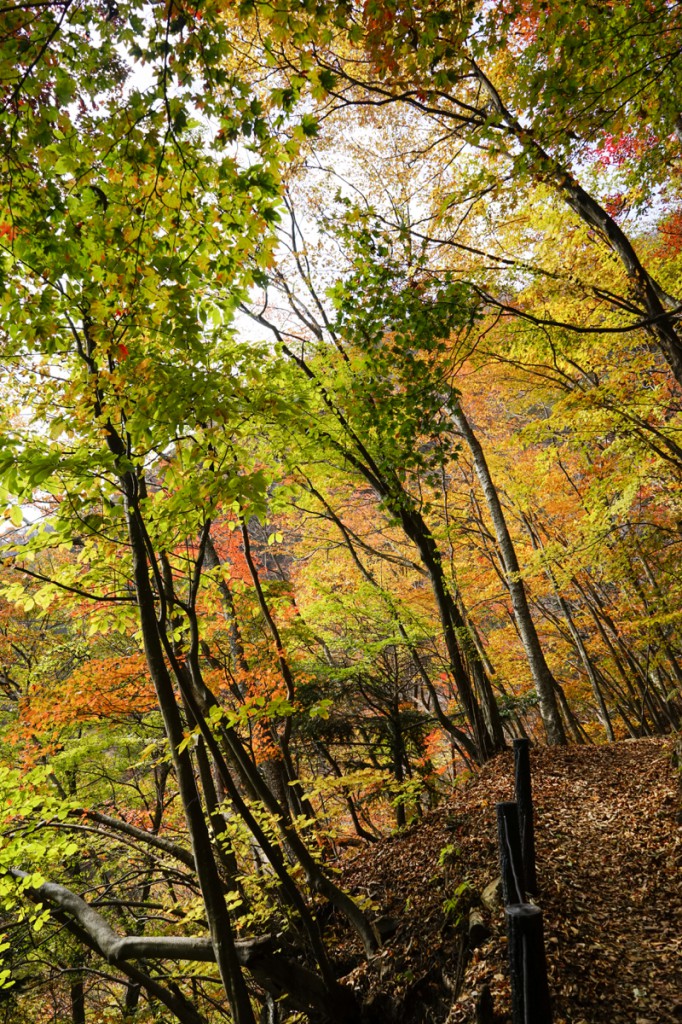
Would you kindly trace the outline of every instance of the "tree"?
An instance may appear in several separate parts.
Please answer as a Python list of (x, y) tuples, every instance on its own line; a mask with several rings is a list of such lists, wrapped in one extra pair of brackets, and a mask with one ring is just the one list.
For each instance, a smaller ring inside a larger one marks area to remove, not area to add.
[[(666, 245), (647, 226), (630, 228), (642, 189), (663, 182), (674, 150), (677, 10), (664, 2), (616, 10), (583, 4), (577, 32), (564, 9), (533, 4), (292, 8), (72, 3), (8, 7), (0, 45), (1, 247), (2, 441), (0, 479), (7, 523), (1, 628), (4, 757), (20, 752), (26, 777), (0, 766), (8, 842), (0, 862), (15, 964), (25, 973), (44, 951), (74, 979), (59, 995), (78, 1024), (109, 985), (127, 1013), (145, 1012), (155, 999), (179, 1020), (197, 1024), (230, 1014), (237, 1024), (299, 1012), (312, 1021), (351, 1021), (364, 1014), (322, 935), (323, 909), (371, 955), (382, 941), (376, 926), (334, 879), (328, 857), (346, 827), (367, 843), (396, 822), (443, 793), (463, 762), (484, 761), (505, 747), (505, 733), (581, 741), (679, 728), (682, 649), (679, 640), (679, 384), (682, 380), (677, 294), (680, 269), (673, 204), (661, 209)], [(307, 159), (328, 160), (324, 130), (344, 117), (386, 154), (380, 171), (355, 163), (334, 202), (309, 178)], [(611, 37), (621, 65), (637, 53), (632, 72), (604, 72)], [(117, 753), (107, 773), (93, 768), (116, 739)], [(657, 34), (637, 32), (643, 9), (651, 10)], [(271, 334), (258, 343), (244, 313)], [(95, 983), (95, 955), (111, 963)], [(191, 965), (170, 976), (167, 959)]]
[[(448, 233), (460, 220), (447, 212), (461, 206), (474, 208), (487, 197), (502, 206), (515, 203), (519, 188), (541, 197), (546, 189), (570, 209), (620, 262), (627, 296), (601, 294), (603, 298), (630, 315), (620, 330), (645, 329), (657, 344), (678, 384), (682, 383), (682, 349), (676, 321), (677, 297), (667, 294), (641, 260), (634, 242), (607, 208), (608, 201), (581, 184), (586, 154), (598, 139), (609, 145), (621, 136), (625, 119), (633, 134), (629, 154), (642, 175), (664, 173), (668, 141), (647, 135), (647, 112), (667, 136), (678, 131), (675, 104), (659, 102), (661, 82), (672, 84), (671, 95), (678, 95), (681, 61), (675, 42), (678, 14), (675, 4), (638, 2), (616, 12), (584, 3), (578, 11), (560, 5), (549, 14), (543, 5), (525, 1), (481, 9), (478, 4), (457, 2), (436, 8), (418, 3), (398, 12), (392, 4), (368, 3), (362, 11), (330, 4), (304, 19), (290, 7), (273, 11), (252, 1), (239, 6), (243, 16), (260, 18), (266, 25), (265, 50), (286, 75), (292, 99), (309, 87), (322, 104), (320, 113), (326, 119), (352, 105), (380, 109), (396, 104), (405, 105), (422, 121), (430, 139), (423, 152), (445, 147), (457, 170), (451, 184), (440, 187), (440, 221)], [(614, 38), (619, 56), (628, 64), (615, 79), (609, 72)], [(642, 19), (656, 27), (642, 34)]]
[(543, 718), (550, 743), (561, 744), (566, 742), (564, 729), (554, 691), (556, 684), (547, 665), (531, 615), (523, 583), (519, 576), (519, 564), (498, 493), (491, 476), (483, 450), (460, 404), (452, 413), (454, 421), (469, 447), (494, 527), (511, 597), (518, 628), (534, 679)]
[[(112, 609), (134, 605), (147, 665), (168, 743), (210, 937), (203, 953), (215, 960), (236, 1023), (254, 1020), (216, 850), (205, 814), (214, 812), (213, 770), (269, 859), (286, 898), (298, 914), (322, 976), (287, 970), (288, 988), (300, 988), (305, 1003), (320, 1001), (332, 1017), (348, 1017), (353, 998), (336, 983), (316, 924), (276, 842), (270, 839), (239, 790), (233, 772), (268, 806), (287, 846), (303, 864), (309, 879), (350, 916), (370, 950), (378, 940), (363, 914), (314, 861), (290, 816), (269, 792), (230, 722), (218, 729), (235, 767), (229, 767), (213, 729), (222, 714), (202, 675), (197, 604), (210, 525), (219, 501), (230, 500), (242, 516), (262, 509), (265, 481), (240, 440), (259, 401), (276, 401), (276, 388), (261, 379), (253, 348), (237, 345), (222, 325), (268, 252), (267, 225), (275, 219), (276, 147), (270, 144), (256, 104), (219, 67), (204, 65), (206, 90), (214, 72), (233, 92), (233, 105), (221, 98), (222, 137), (214, 132), (209, 150), (202, 132), (208, 123), (194, 118), (197, 46), (215, 32), (159, 9), (146, 24), (134, 6), (120, 11), (104, 26), (104, 41), (90, 39), (80, 11), (47, 7), (17, 83), (10, 88), (8, 117), (15, 136), (5, 173), (5, 194), (11, 217), (4, 269), (11, 287), (3, 303), (5, 358), (27, 367), (22, 401), (32, 401), (33, 424), (8, 426), (3, 467), (6, 491), (21, 503), (46, 490), (59, 499), (46, 527), (27, 541), (25, 552), (79, 542), (82, 551), (68, 579), (47, 580), (41, 601), (63, 586)], [(63, 886), (27, 889), (47, 899), (80, 940), (113, 957), (96, 918)], [(262, 160), (241, 167), (226, 139), (256, 132)], [(132, 58), (148, 60), (155, 72), (155, 83), (145, 93), (132, 83)], [(77, 110), (70, 105), (78, 84), (83, 85), (83, 102)], [(48, 70), (60, 60), (59, 90)], [(282, 980), (272, 978), (273, 998), (282, 996)], [(29, 108), (24, 118), (15, 113), (24, 97)], [(178, 42), (170, 71), (170, 37)], [(123, 41), (128, 57), (115, 49)], [(228, 51), (219, 45), (216, 60)]]

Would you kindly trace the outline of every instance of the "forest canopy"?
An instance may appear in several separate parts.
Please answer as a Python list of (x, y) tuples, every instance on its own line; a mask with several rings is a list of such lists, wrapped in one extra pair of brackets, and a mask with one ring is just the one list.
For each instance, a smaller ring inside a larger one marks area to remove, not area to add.
[(682, 540), (682, 180), (682, 7), (672, 0), (316, 2), (101, 0), (0, 1), (0, 473), (2, 568), (0, 579), (0, 948), (0, 1019), (13, 1021), (349, 1022), (373, 1017), (345, 976), (384, 942), (379, 908), (338, 883), (343, 857), (411, 824), (448, 797), (461, 779), (521, 737), (552, 746), (604, 743), (676, 732), (682, 715), (679, 546)]

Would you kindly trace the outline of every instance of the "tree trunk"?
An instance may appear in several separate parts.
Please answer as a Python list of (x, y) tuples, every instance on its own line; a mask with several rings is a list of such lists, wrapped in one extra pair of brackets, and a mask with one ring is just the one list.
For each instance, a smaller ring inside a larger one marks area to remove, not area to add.
[[(490, 694), (483, 694), (487, 701), (487, 716), (490, 723), (488, 727), (481, 707), (477, 699), (461, 652), (458, 634), (466, 641), (468, 634), (466, 625), (447, 584), (439, 550), (420, 513), (412, 507), (406, 509), (399, 506), (392, 510), (399, 517), (406, 534), (416, 546), (430, 578), (443, 629), (445, 644), (457, 691), (467, 719), (472, 727), (480, 761), (485, 761), (506, 747), (504, 735), (498, 709)], [(484, 671), (472, 641), (469, 655), (472, 662), (478, 662), (481, 672)]]
[[(374, 574), (362, 563), (346, 526), (333, 510), (322, 494), (307, 480), (308, 489), (324, 507), (327, 513), (339, 530), (353, 561), (365, 580), (381, 593), (388, 607), (391, 617), (407, 647), (414, 665), (428, 692), (433, 705), (433, 712), (439, 723), (449, 734), (462, 756), (463, 760), (471, 759), (475, 761), (479, 760), (478, 749), (469, 736), (462, 730), (454, 725), (442, 709), (437, 691), (425, 668), (414, 643), (410, 638), (400, 617), (398, 608), (392, 596), (378, 583)], [(477, 652), (483, 661), (476, 638), (470, 625), (466, 622), (466, 628), (473, 637)]]
[(228, 999), (235, 1024), (255, 1024), (251, 1002), (235, 949), (233, 932), (211, 846), (211, 842), (195, 780), (189, 748), (181, 749), (184, 737), (182, 723), (162, 649), (147, 561), (146, 545), (139, 512), (136, 506), (137, 480), (128, 472), (123, 479), (127, 509), (128, 530), (132, 551), (135, 583), (143, 642), (150, 675), (155, 686), (160, 709), (168, 738), (189, 834), (198, 878), (204, 903), (217, 965)]
[(84, 982), (82, 972), (71, 981), (70, 988), (70, 993), (72, 1017), (73, 1024), (86, 1024), (85, 999)]
[[(223, 603), (225, 614), (229, 624), (228, 631), (230, 646), (230, 652), (235, 665), (242, 671), (248, 671), (248, 664), (245, 654), (231, 590), (221, 575), (218, 580), (218, 587)], [(207, 568), (218, 568), (222, 564), (209, 533), (206, 539), (206, 544), (204, 558), (204, 563)]]
[(562, 596), (557, 594), (558, 600), (572, 638), (589, 679), (598, 709), (598, 713), (607, 736), (609, 742), (615, 742), (615, 736), (609, 714), (597, 675), (584, 643), (571, 614), (568, 604)]
[(537, 692), (540, 711), (549, 745), (562, 745), (566, 743), (566, 737), (555, 693), (552, 674), (546, 662), (529, 607), (524, 586), (520, 576), (519, 564), (497, 491), (495, 487), (481, 446), (461, 407), (448, 410), (459, 431), (469, 447), (494, 528), (505, 571), (506, 580), (518, 629)]
[(480, 761), (486, 760), (506, 747), (501, 720), (495, 702), (486, 694), (486, 714), (490, 725), (489, 729), (475, 694), (460, 651), (457, 636), (458, 629), (465, 638), (469, 633), (447, 585), (439, 550), (427, 525), (409, 493), (405, 491), (395, 470), (383, 471), (360, 438), (356, 435), (342, 410), (334, 404), (325, 386), (305, 360), (291, 350), (277, 327), (260, 314), (254, 319), (271, 329), (282, 346), (283, 353), (290, 358), (315, 386), (324, 404), (342, 428), (353, 447), (343, 445), (342, 456), (367, 482), (392, 515), (398, 519), (407, 537), (415, 544), (430, 578), (444, 634), (444, 638), (458, 695), (473, 733)]
[(517, 140), (534, 163), (539, 177), (554, 186), (567, 204), (585, 224), (598, 232), (620, 261), (636, 295), (647, 313), (650, 321), (647, 331), (656, 341), (678, 384), (682, 386), (682, 340), (677, 331), (677, 312), (666, 307), (665, 302), (670, 301), (653, 277), (645, 270), (630, 240), (617, 223), (595, 199), (581, 187), (568, 168), (555, 159), (537, 142), (504, 104), (494, 85), (477, 65), (472, 62), (477, 76), (505, 127)]
[[(286, 870), (280, 850), (271, 843), (237, 788), (219, 746), (204, 716), (209, 708), (219, 703), (204, 681), (194, 652), (187, 656), (193, 687), (183, 689), (183, 694), (219, 773), (222, 782), (235, 807), (262, 848), (305, 925), (323, 975), (332, 980), (326, 953), (319, 939), (318, 931), (301, 894)], [(347, 918), (361, 937), (368, 955), (375, 951), (379, 943), (378, 937), (360, 907), (327, 876), (296, 831), (286, 808), (281, 807), (251, 760), (234, 729), (222, 726), (221, 734), (240, 770), (248, 781), (255, 797), (260, 800), (275, 818), (284, 842), (290, 847), (302, 868), (313, 890), (328, 898)], [(178, 678), (182, 689), (184, 684), (181, 674)]]

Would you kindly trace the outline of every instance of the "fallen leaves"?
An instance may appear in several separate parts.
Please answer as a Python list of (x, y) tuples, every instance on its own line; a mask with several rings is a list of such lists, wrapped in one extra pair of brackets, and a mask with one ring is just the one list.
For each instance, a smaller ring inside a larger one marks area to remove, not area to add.
[[(669, 743), (659, 740), (640, 740), (599, 747), (540, 748), (532, 752), (538, 872), (541, 891), (538, 901), (544, 912), (548, 967), (556, 1024), (678, 1024), (682, 1019), (682, 993), (678, 981), (682, 952), (682, 847), (676, 774), (670, 763)], [(461, 881), (468, 879), (476, 897), (498, 874), (494, 804), (513, 795), (512, 755), (502, 755), (455, 793), (453, 801), (398, 837), (377, 844), (345, 869), (345, 884), (357, 892), (371, 892), (373, 900), (400, 923), (394, 938), (375, 960), (356, 969), (348, 979), (384, 1010), (384, 1019), (398, 1019), (404, 1024), (472, 1024), (478, 994), (489, 985), (500, 1024), (510, 1017), (503, 910), (482, 909), (493, 936), (470, 955), (465, 969), (461, 960), (466, 940), (461, 927), (448, 927), (443, 907)], [(440, 852), (454, 841), (458, 849), (456, 864), (439, 863)], [(453, 1003), (453, 986), (460, 993)]]

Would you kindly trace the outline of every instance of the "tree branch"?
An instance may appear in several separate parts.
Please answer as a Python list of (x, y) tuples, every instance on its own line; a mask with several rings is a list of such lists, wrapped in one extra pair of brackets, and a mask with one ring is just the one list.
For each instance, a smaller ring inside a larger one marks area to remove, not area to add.
[[(201, 936), (119, 936), (102, 916), (74, 892), (57, 883), (45, 882), (38, 886), (29, 886), (24, 892), (32, 902), (48, 906), (76, 934), (80, 933), (81, 940), (101, 954), (111, 965), (125, 965), (129, 960), (162, 959), (215, 962), (216, 958), (211, 938)], [(234, 941), (239, 964), (249, 969), (258, 983), (276, 999), (284, 999), (291, 1007), (307, 1012), (321, 1009), (332, 1021), (347, 1022), (357, 1019), (357, 1007), (353, 993), (341, 984), (328, 987), (322, 978), (282, 953), (277, 937), (266, 935)], [(30, 873), (11, 867), (6, 873), (18, 880), (30, 878)]]
[(190, 850), (170, 840), (152, 833), (135, 825), (94, 810), (84, 809), (75, 809), (69, 813), (75, 817), (85, 817), (112, 830), (129, 836), (168, 854), (192, 870), (195, 870), (194, 858)]

